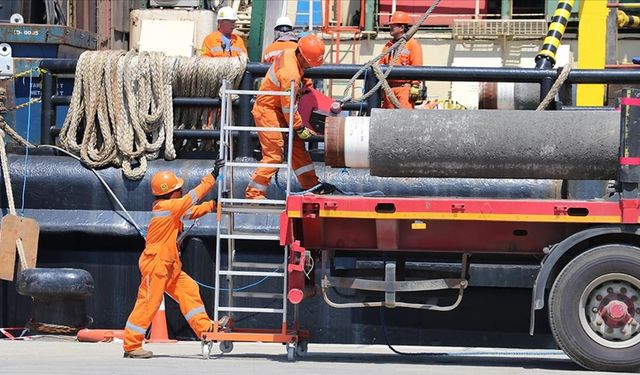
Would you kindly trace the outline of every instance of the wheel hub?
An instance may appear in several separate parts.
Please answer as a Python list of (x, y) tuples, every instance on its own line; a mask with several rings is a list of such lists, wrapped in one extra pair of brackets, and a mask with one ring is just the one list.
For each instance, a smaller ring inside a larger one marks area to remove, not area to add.
[(640, 325), (636, 319), (640, 314), (640, 280), (628, 275), (615, 273), (604, 275), (596, 279), (587, 286), (583, 292), (580, 301), (580, 321), (587, 334), (595, 341), (604, 346), (614, 348), (630, 347), (640, 341)]
[(607, 326), (618, 328), (625, 325), (631, 318), (632, 320), (635, 313), (634, 304), (632, 303), (630, 298), (626, 297), (625, 295), (617, 294), (605, 305), (604, 300), (599, 309), (601, 317)]

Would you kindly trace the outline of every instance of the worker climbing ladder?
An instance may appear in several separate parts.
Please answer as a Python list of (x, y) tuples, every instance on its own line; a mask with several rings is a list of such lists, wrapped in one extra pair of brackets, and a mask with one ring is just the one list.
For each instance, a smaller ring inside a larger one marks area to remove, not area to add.
[[(293, 128), (272, 127), (234, 126), (232, 119), (232, 100), (235, 95), (259, 95), (290, 96), (289, 124), (293, 124), (293, 116), (295, 112), (295, 102), (293, 82), (290, 91), (280, 92), (229, 89), (228, 81), (223, 81), (221, 92), (220, 158), (225, 160), (225, 167), (218, 180), (216, 249), (215, 266), (214, 322), (213, 332), (202, 334), (202, 353), (205, 359), (210, 357), (214, 341), (219, 343), (221, 353), (230, 353), (233, 349), (233, 342), (268, 342), (286, 344), (288, 360), (294, 360), (296, 355), (300, 355), (306, 352), (308, 333), (298, 329), (297, 307), (294, 311), (294, 322), (290, 327), (287, 321), (287, 272), (289, 247), (285, 246), (282, 253), (283, 257), (280, 263), (235, 262), (236, 253), (243, 250), (237, 247), (238, 241), (245, 243), (252, 241), (280, 241), (280, 234), (269, 234), (237, 230), (235, 216), (239, 214), (253, 214), (258, 215), (279, 214), (284, 211), (286, 200), (267, 199), (255, 200), (240, 198), (235, 198), (233, 178), (235, 168), (271, 167), (286, 170), (286, 197), (290, 193), (292, 171), (291, 167), (293, 139)], [(266, 164), (254, 162), (236, 161), (234, 155), (233, 132), (279, 132), (288, 135), (286, 162), (279, 164)], [(281, 326), (273, 329), (255, 328), (234, 328), (234, 315), (247, 313), (275, 314), (281, 317)], [(274, 278), (281, 279), (278, 289), (270, 293), (249, 291), (246, 286), (240, 288), (234, 287), (234, 277), (257, 278)], [(249, 307), (246, 302), (264, 301), (266, 299), (281, 300), (281, 305), (275, 308), (265, 307)], [(230, 322), (226, 328), (219, 327), (217, 321), (224, 314), (230, 315)], [(222, 249), (223, 239), (227, 244), (227, 259), (226, 268), (222, 267)], [(221, 289), (221, 276), (227, 280), (226, 289)], [(244, 306), (235, 304), (236, 299), (245, 302)], [(227, 291), (227, 298), (223, 300), (222, 291)]]

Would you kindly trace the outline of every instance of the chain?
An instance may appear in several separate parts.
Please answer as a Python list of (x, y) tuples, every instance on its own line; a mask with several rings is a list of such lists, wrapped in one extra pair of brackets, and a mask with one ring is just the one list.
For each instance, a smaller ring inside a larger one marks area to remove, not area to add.
[(35, 331), (48, 334), (66, 335), (75, 334), (82, 328), (79, 327), (73, 327), (62, 325), (53, 324), (47, 323), (43, 323), (30, 321), (26, 324), (30, 331)]
[(14, 80), (20, 78), (25, 78), (30, 76), (31, 72), (36, 72), (36, 71), (41, 75), (47, 72), (47, 70), (42, 68), (33, 68), (14, 74), (10, 76), (4, 77), (0, 77), (0, 80)]

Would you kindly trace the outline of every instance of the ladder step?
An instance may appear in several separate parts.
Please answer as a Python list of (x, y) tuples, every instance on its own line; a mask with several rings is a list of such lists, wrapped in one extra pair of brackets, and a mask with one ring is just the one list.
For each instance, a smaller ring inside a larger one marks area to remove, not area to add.
[(219, 238), (224, 239), (249, 240), (267, 240), (278, 241), (281, 237), (277, 234), (262, 234), (250, 233), (240, 232), (236, 232), (232, 234), (221, 234)]
[(223, 198), (219, 201), (222, 203), (249, 204), (257, 206), (264, 205), (280, 205), (284, 206), (286, 204), (286, 200), (261, 199), (256, 199), (234, 198)]
[(247, 312), (270, 313), (283, 313), (283, 309), (267, 308), (261, 308), (239, 307), (225, 307), (221, 306), (217, 308), (219, 311), (238, 312)]
[(234, 292), (233, 295), (234, 297), (245, 298), (262, 298), (267, 299), (271, 298), (276, 299), (282, 299), (284, 294), (280, 293), (275, 293), (253, 292)]
[(275, 271), (270, 272), (254, 271), (246, 271), (226, 270), (220, 270), (219, 273), (220, 275), (241, 276), (258, 276), (262, 277), (266, 276), (277, 277), (284, 277), (284, 273), (280, 272), (273, 272)]
[(221, 213), (224, 214), (238, 213), (251, 214), (258, 214), (256, 213), (265, 214), (279, 214), (283, 212), (284, 208), (264, 206), (239, 206), (236, 205), (232, 206), (222, 206)]
[(244, 268), (263, 269), (276, 270), (274, 271), (282, 270), (283, 266), (282, 262), (278, 264), (274, 263), (265, 263), (243, 262), (238, 262), (234, 261), (233, 263), (233, 267), (236, 268)]
[(282, 163), (277, 164), (275, 163), (269, 163), (249, 162), (226, 162), (226, 167), (251, 167), (255, 168), (259, 167), (268, 168), (274, 168), (283, 169), (288, 168), (288, 164)]
[(289, 132), (289, 128), (277, 127), (266, 127), (244, 126), (224, 126), (223, 129), (224, 130), (247, 131), (252, 132), (283, 132), (281, 133)]

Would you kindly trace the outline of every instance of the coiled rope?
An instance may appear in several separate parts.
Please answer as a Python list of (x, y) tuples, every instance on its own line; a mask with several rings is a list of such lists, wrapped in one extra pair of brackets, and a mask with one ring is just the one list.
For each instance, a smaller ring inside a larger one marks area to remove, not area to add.
[(207, 109), (191, 108), (177, 110), (175, 118), (172, 100), (173, 96), (212, 96), (217, 95), (223, 79), (229, 80), (238, 85), (246, 66), (246, 58), (168, 57), (159, 52), (89, 51), (83, 53), (78, 61), (74, 88), (68, 113), (60, 133), (60, 143), (63, 148), (80, 155), (83, 162), (91, 168), (100, 168), (110, 165), (121, 166), (125, 177), (134, 180), (141, 179), (145, 174), (148, 160), (156, 159), (162, 151), (165, 159), (172, 160), (176, 157), (173, 135), (173, 128), (202, 128), (202, 116)]

